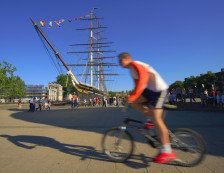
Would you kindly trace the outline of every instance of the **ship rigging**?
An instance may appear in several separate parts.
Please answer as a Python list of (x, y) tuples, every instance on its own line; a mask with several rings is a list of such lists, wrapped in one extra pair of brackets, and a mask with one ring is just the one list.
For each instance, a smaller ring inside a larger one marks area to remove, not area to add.
[[(116, 76), (120, 74), (114, 73), (107, 73), (112, 71), (104, 68), (118, 66), (118, 64), (110, 62), (104, 62), (105, 59), (112, 59), (116, 56), (108, 56), (104, 54), (116, 52), (115, 50), (103, 50), (106, 48), (111, 46), (114, 42), (101, 42), (105, 39), (101, 35), (102, 30), (108, 27), (101, 26), (99, 20), (104, 19), (96, 16), (93, 9), (89, 15), (85, 19), (81, 18), (81, 20), (85, 21), (90, 22), (90, 28), (85, 28), (77, 29), (77, 31), (82, 31), (89, 30), (89, 42), (85, 43), (71, 44), (70, 47), (75, 47), (86, 46), (88, 50), (82, 51), (68, 51), (67, 54), (83, 54), (88, 56), (80, 59), (87, 62), (84, 63), (68, 64), (67, 65), (60, 55), (49, 41), (42, 30), (40, 28), (34, 21), (31, 17), (31, 20), (38, 34), (41, 38), (43, 43), (47, 43), (53, 51), (56, 57), (56, 59), (60, 61), (67, 71), (68, 78), (70, 77), (74, 87), (77, 95), (81, 98), (86, 98), (86, 99), (94, 97), (99, 97), (107, 94), (107, 89), (105, 83), (107, 81), (114, 81), (106, 79), (107, 76)], [(69, 66), (76, 68), (83, 66), (84, 68), (84, 72), (74, 75)], [(78, 76), (81, 76), (80, 81), (76, 80)], [(87, 84), (87, 79), (90, 78), (90, 84)], [(94, 83), (98, 83), (95, 87)], [(98, 32), (93, 32), (96, 30)]]

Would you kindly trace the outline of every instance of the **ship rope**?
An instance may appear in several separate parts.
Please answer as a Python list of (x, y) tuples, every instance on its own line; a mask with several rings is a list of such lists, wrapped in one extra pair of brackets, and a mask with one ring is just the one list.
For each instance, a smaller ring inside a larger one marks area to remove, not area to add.
[[(41, 35), (36, 28), (35, 28), (39, 38), (40, 38), (41, 42), (42, 42), (43, 46), (45, 49), (45, 50), (49, 56), (51, 60), (51, 62), (52, 62), (54, 67), (59, 75), (62, 74), (62, 69), (59, 69), (55, 62), (53, 57), (48, 48), (44, 40)], [(60, 68), (60, 65), (59, 66)]]
[(86, 70), (88, 63), (88, 61), (87, 61), (85, 66), (84, 71), (81, 77), (79, 82), (81, 82), (82, 79)]

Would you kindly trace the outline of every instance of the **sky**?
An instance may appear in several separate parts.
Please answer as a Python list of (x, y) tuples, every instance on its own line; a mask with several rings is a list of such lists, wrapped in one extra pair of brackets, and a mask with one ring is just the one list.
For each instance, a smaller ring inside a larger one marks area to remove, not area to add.
[[(224, 66), (224, 0), (37, 0), (0, 0), (0, 62), (7, 61), (17, 68), (16, 75), (19, 75), (26, 84), (42, 84), (47, 86), (48, 82), (56, 81), (58, 73), (43, 46), (30, 20), (30, 17), (39, 24), (41, 20), (47, 21), (65, 19), (71, 19), (83, 16), (90, 13), (94, 6), (100, 9), (94, 11), (97, 17), (103, 17), (104, 19), (100, 21), (101, 25), (108, 27), (103, 33), (107, 40), (113, 42), (112, 50), (117, 50), (113, 55), (117, 55), (122, 52), (129, 52), (134, 60), (142, 61), (151, 65), (163, 78), (169, 85), (178, 80), (183, 81), (187, 77), (192, 75), (197, 76), (208, 71), (219, 72)], [(78, 47), (70, 47), (71, 44), (84, 43), (88, 42), (88, 33), (75, 30), (88, 26), (84, 21), (67, 22), (62, 23), (60, 28), (55, 24), (53, 28), (42, 27), (41, 28), (60, 53), (67, 63), (75, 63), (82, 55), (67, 54), (68, 51), (77, 51)], [(106, 83), (108, 90), (114, 91), (129, 90), (133, 89), (134, 84), (127, 69), (116, 67), (115, 72), (123, 75), (113, 77), (114, 81)], [(72, 67), (74, 71), (79, 72), (79, 69)], [(64, 74), (66, 74), (65, 68), (61, 66)], [(116, 57), (111, 62), (117, 63)]]

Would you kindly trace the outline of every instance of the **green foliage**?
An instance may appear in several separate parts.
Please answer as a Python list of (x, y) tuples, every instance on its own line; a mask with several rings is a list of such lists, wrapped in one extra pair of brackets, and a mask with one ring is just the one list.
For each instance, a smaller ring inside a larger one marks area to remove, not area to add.
[(3, 63), (0, 62), (0, 94), (2, 98), (6, 98), (11, 99), (19, 97), (22, 97), (26, 95), (25, 87), (25, 83), (21, 79), (19, 76), (14, 76), (14, 72), (16, 71), (16, 68), (11, 65), (13, 64), (10, 64), (5, 61), (1, 62)]
[(170, 90), (174, 88), (175, 90), (177, 87), (181, 87), (181, 89), (184, 85), (184, 82), (180, 81), (175, 81), (177, 82), (172, 83), (169, 88)]
[[(75, 89), (70, 78), (68, 77), (67, 79), (67, 75), (62, 75), (64, 74), (57, 76), (57, 83), (58, 83), (63, 86), (63, 96), (65, 97), (68, 93), (73, 94), (74, 94), (75, 90)], [(66, 85), (66, 81), (67, 83), (67, 88)], [(67, 81), (68, 78), (68, 83)]]
[(116, 92), (110, 91), (108, 92), (109, 96), (109, 97), (113, 97), (116, 96)]
[(175, 90), (177, 86), (183, 87), (187, 89), (188, 90), (189, 88), (193, 88), (193, 87), (197, 86), (198, 89), (202, 89), (202, 84), (203, 84), (205, 89), (211, 90), (212, 89), (212, 85), (213, 85), (216, 78), (215, 74), (213, 73), (207, 73), (209, 74), (204, 74), (204, 75), (191, 78), (185, 78), (187, 79), (183, 82), (181, 81), (177, 81), (170, 85), (170, 89), (175, 88)]

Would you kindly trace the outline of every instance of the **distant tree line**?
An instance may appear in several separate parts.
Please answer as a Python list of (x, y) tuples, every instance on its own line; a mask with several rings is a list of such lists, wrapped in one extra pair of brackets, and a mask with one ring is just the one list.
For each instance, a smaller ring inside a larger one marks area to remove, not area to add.
[(7, 61), (2, 61), (4, 62), (0, 62), (0, 98), (3, 98), (7, 100), (11, 101), (11, 99), (24, 97), (26, 94), (25, 86), (25, 82), (18, 76), (15, 76), (14, 73), (16, 70), (16, 66), (15, 68), (12, 64), (5, 62)]
[(205, 74), (201, 76), (192, 77), (190, 78), (186, 78), (184, 82), (182, 81), (176, 81), (169, 86), (169, 90), (171, 91), (172, 89), (176, 89), (178, 87), (185, 88), (187, 91), (190, 87), (191, 88), (197, 87), (199, 90), (203, 89), (212, 90), (212, 87), (214, 87), (214, 85), (216, 77), (214, 73), (207, 73), (209, 74)]

